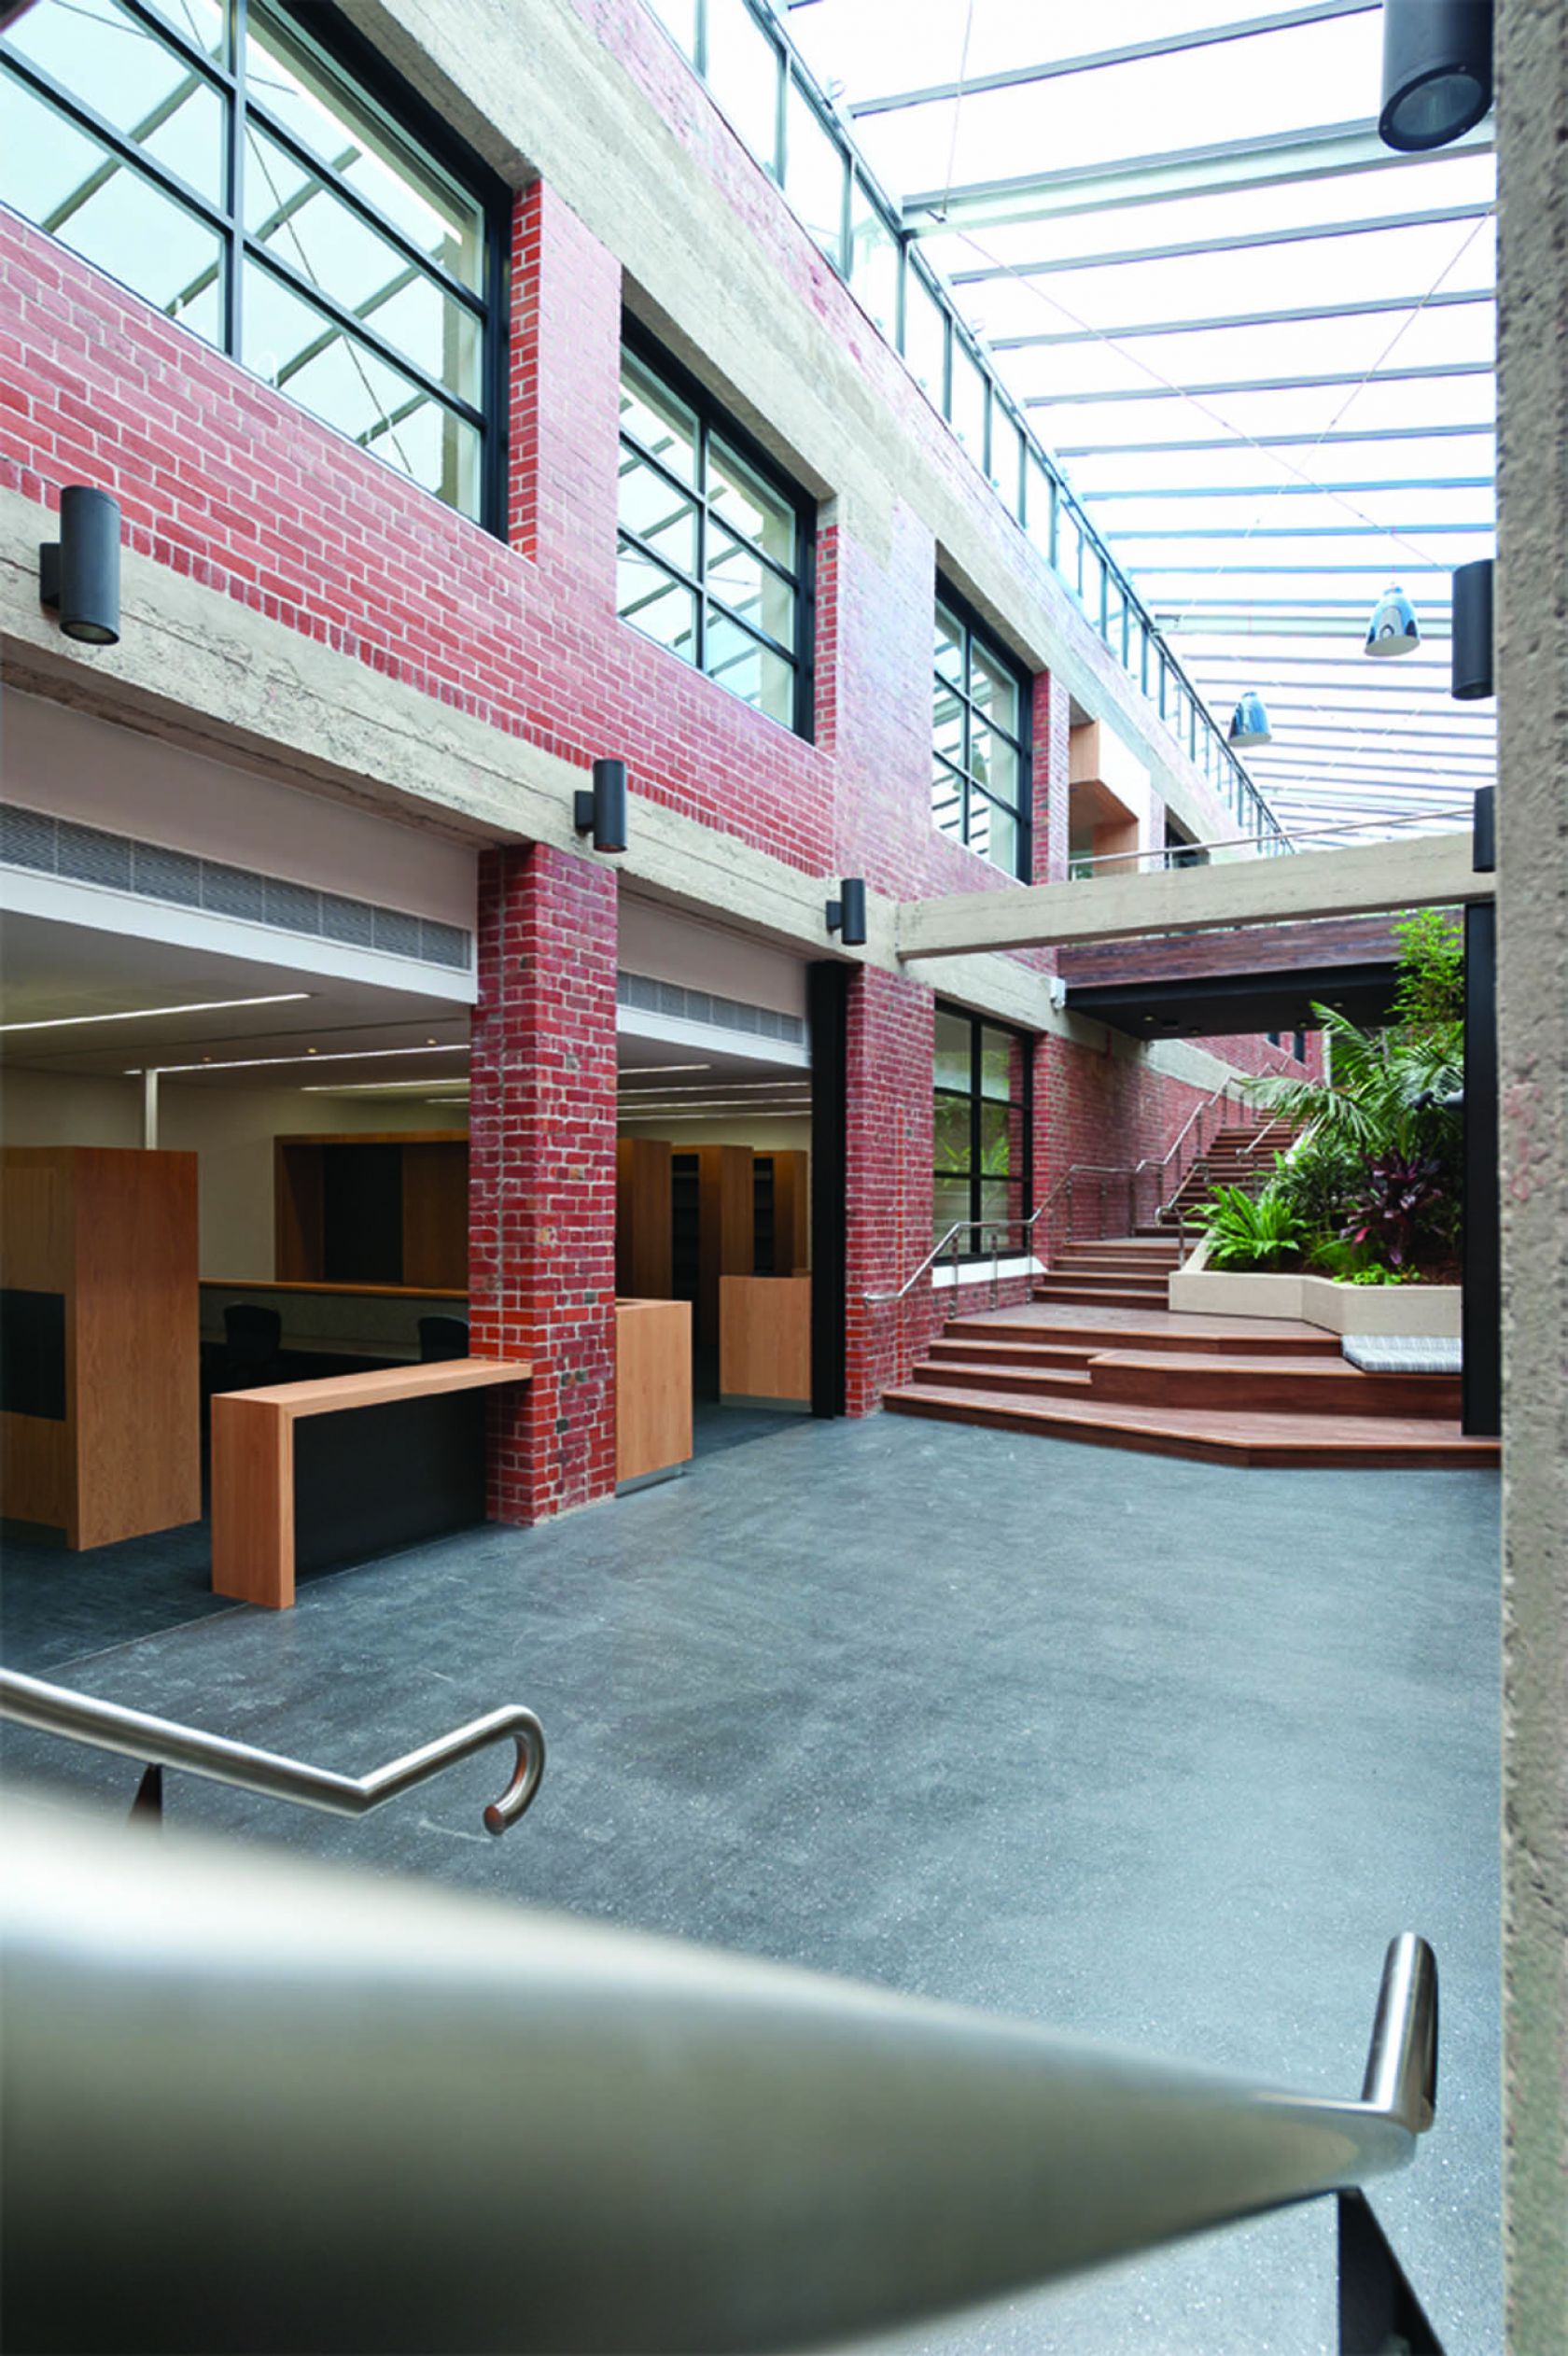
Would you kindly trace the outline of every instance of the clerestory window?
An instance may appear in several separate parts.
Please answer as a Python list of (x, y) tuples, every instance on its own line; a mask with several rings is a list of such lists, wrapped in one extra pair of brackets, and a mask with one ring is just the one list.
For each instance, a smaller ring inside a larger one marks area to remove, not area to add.
[(618, 613), (629, 624), (777, 722), (805, 736), (812, 735), (812, 505), (685, 373), (637, 340), (623, 350), (621, 390)]
[(1029, 881), (1030, 870), (1029, 680), (947, 592), (940, 591), (935, 609), (933, 722), (932, 816), (935, 825), (1018, 879)]
[(507, 193), (328, 7), (290, 9), (272, 0), (35, 0), (0, 36), (0, 200), (200, 337), (452, 507), (499, 529), (505, 516), (502, 401)]

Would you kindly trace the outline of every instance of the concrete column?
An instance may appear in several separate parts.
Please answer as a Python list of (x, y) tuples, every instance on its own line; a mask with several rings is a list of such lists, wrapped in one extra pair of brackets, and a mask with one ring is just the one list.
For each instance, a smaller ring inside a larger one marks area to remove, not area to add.
[(1568, 18), (1560, 0), (1501, 0), (1497, 8), (1500, 180), (1500, 563), (1498, 574), (1500, 1088), (1505, 1310), (1504, 1620), (1505, 1731), (1505, 2163), (1508, 2347), (1519, 2356), (1560, 2350), (1568, 2312)]
[(490, 850), (481, 861), (478, 933), (481, 997), (473, 1023), (470, 1111), (470, 1324), (475, 1354), (529, 1360), (535, 1372), (525, 1391), (505, 1395), (492, 1427), (491, 1512), (499, 1521), (524, 1524), (612, 1493), (615, 1480), (614, 1248), (616, 1103), (616, 879), (610, 867), (542, 845)]

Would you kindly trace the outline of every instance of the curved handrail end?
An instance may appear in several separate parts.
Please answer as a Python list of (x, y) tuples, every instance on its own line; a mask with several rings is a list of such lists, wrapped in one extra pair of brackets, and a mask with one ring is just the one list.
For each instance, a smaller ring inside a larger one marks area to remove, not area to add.
[(1406, 1931), (1391, 1942), (1386, 1954), (1362, 2090), (1362, 2102), (1418, 2135), (1430, 2129), (1435, 2118), (1437, 2083), (1438, 1981), (1436, 1961), (1431, 1944), (1416, 1934)]

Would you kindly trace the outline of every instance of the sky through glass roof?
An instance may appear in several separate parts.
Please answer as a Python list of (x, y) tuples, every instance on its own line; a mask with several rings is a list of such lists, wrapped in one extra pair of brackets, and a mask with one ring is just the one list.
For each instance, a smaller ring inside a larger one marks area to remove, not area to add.
[[(1288, 829), (1467, 814), (1470, 793), (1493, 774), (1493, 708), (1451, 701), (1447, 670), (1450, 568), (1494, 552), (1494, 165), (1488, 122), (1461, 145), (1425, 157), (1395, 156), (1377, 141), (1381, 27), (1377, 0), (1102, 0), (1091, 13), (1061, 0), (777, 0), (790, 32), (917, 241), (1223, 726), (1245, 688), (1267, 702), (1275, 741), (1241, 756)], [(1415, 655), (1376, 663), (1361, 652), (1372, 604), (1392, 581), (1414, 599), (1424, 640)]]

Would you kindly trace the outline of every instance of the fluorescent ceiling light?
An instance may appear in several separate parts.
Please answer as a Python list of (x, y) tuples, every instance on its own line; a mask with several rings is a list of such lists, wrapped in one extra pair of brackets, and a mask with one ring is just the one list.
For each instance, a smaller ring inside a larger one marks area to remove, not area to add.
[[(389, 1079), (366, 1083), (302, 1084), (300, 1092), (343, 1094), (365, 1092), (385, 1095), (423, 1090), (432, 1085), (428, 1077), (399, 1080)], [(446, 1086), (466, 1090), (469, 1085), (467, 1081), (454, 1081)], [(325, 1059), (317, 1056), (310, 1059), (313, 1064)], [(405, 1050), (389, 1051), (401, 1054)], [(203, 1064), (203, 1069), (214, 1068)]]
[(709, 1062), (684, 1062), (661, 1065), (627, 1065), (619, 1067), (623, 1077), (636, 1074), (709, 1071), (713, 1068)]
[(157, 1006), (91, 1015), (0, 1024), (0, 1033), (31, 1031), (101, 1023), (140, 1019), (302, 1002), (313, 996), (311, 992), (300, 991), (215, 1002), (203, 1002), (173, 1006)]
[[(267, 1068), (345, 1061), (358, 1062), (385, 1058), (403, 1058), (411, 1056), (469, 1054), (467, 1043), (457, 1045), (337, 1052), (324, 1055), (313, 1052), (297, 1056), (204, 1061), (190, 1064), (151, 1067), (163, 1075), (218, 1071), (226, 1069)], [(128, 1068), (124, 1076), (143, 1076), (146, 1067)]]

